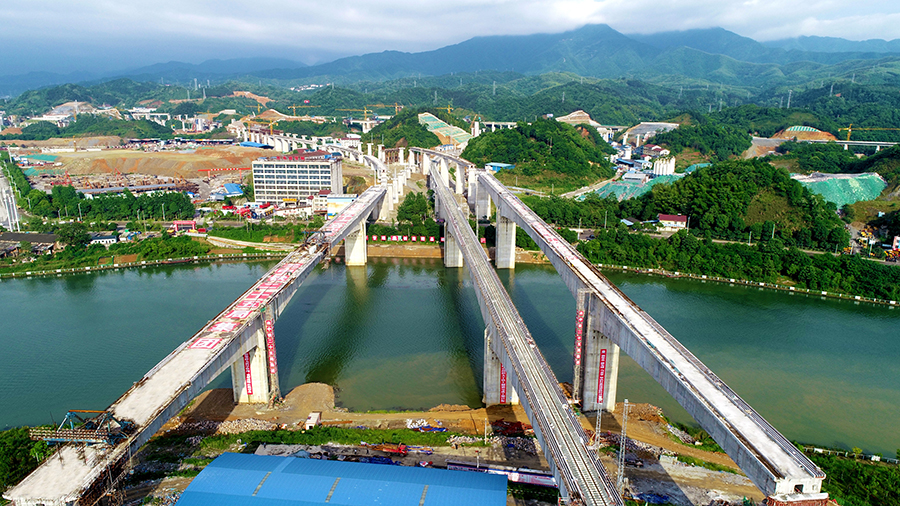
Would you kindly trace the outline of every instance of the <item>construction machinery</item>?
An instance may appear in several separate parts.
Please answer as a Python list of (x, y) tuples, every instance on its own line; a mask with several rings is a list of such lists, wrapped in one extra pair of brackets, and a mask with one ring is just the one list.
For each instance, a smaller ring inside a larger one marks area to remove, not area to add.
[(73, 443), (114, 445), (125, 438), (134, 426), (131, 422), (115, 419), (108, 411), (84, 410), (69, 410), (61, 424), (55, 429), (43, 427), (29, 428), (29, 434), (32, 440), (41, 440), (51, 443)]
[(384, 103), (366, 105), (366, 107), (379, 108), (395, 108), (395, 114), (399, 114), (399, 113), (405, 106), (396, 102), (393, 104), (382, 104)]
[(369, 114), (374, 112), (374, 111), (367, 108), (369, 107), (365, 105), (363, 109), (336, 109), (340, 111), (359, 112), (363, 112), (364, 114), (364, 120), (367, 121), (369, 120)]
[(274, 136), (274, 129), (273, 125), (279, 122), (281, 120), (271, 120), (255, 118), (249, 118), (245, 120), (251, 123), (268, 125), (269, 129), (269, 134)]
[(317, 108), (321, 106), (315, 105), (292, 105), (288, 108), (292, 109), (293, 115), (296, 116), (296, 109), (307, 108)]
[(846, 141), (851, 141), (851, 135), (853, 130), (860, 131), (900, 131), (900, 128), (874, 128), (860, 127), (854, 128), (852, 123), (846, 128), (839, 128), (838, 131), (847, 131)]

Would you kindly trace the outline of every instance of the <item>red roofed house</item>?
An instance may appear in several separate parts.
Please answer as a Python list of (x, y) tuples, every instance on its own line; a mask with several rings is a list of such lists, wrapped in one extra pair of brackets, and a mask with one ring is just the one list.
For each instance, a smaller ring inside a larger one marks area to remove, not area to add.
[(676, 231), (686, 229), (688, 224), (688, 220), (687, 216), (681, 215), (658, 214), (658, 220), (660, 225), (663, 230), (667, 230)]

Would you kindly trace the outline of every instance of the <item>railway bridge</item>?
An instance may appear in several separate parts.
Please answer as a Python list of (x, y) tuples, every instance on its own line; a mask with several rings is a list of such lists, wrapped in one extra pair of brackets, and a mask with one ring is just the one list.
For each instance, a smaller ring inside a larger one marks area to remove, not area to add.
[[(479, 220), (489, 217), (494, 206), (497, 218), (496, 268), (515, 268), (515, 229), (520, 226), (535, 241), (560, 274), (575, 298), (574, 343), (575, 399), (585, 411), (614, 408), (619, 351), (624, 350), (655, 379), (708, 431), (767, 497), (770, 504), (824, 505), (828, 495), (821, 493), (822, 472), (668, 332), (609, 282), (601, 273), (489, 173), (452, 154), (411, 147), (405, 171), (414, 170), (429, 174), (429, 184), (435, 193), (436, 214), (445, 220), (444, 264), (449, 268), (467, 267), (472, 276), (485, 325), (484, 403), (522, 403), (565, 497), (573, 504), (620, 505), (623, 500), (594, 452), (569, 403), (468, 224), (471, 209)], [(403, 190), (378, 157), (351, 148), (335, 147), (344, 154), (373, 168), (380, 184), (369, 189), (202, 328), (147, 373), (106, 410), (117, 419), (131, 422), (134, 428), (123, 442), (113, 446), (66, 446), (3, 496), (20, 506), (55, 505), (92, 505), (117, 482), (131, 455), (221, 372), (231, 370), (235, 403), (267, 402), (279, 395), (273, 325), (300, 284), (340, 241), (344, 241), (347, 264), (360, 265), (366, 262), (366, 221), (371, 218), (388, 219), (392, 203)]]

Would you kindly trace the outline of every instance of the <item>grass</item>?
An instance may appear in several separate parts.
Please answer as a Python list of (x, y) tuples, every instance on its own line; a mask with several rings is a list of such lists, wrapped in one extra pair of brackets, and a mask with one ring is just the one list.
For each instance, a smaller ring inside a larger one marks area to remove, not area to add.
[(784, 228), (786, 224), (788, 229), (793, 230), (798, 229), (803, 222), (803, 218), (798, 211), (789, 204), (786, 197), (777, 195), (770, 190), (766, 190), (755, 196), (748, 207), (745, 220), (748, 225), (770, 221), (781, 224), (779, 228)]
[(900, 202), (895, 199), (888, 200), (883, 197), (869, 201), (862, 201), (852, 204), (854, 220), (867, 223), (877, 218), (879, 212), (889, 213), (900, 209)]
[(533, 176), (518, 175), (510, 173), (509, 171), (501, 171), (494, 174), (504, 185), (511, 186), (516, 186), (530, 189), (548, 194), (554, 194), (558, 195), (567, 192), (575, 190), (587, 185), (599, 182), (602, 180), (594, 176), (579, 178), (550, 171), (545, 171), (541, 174)]
[(522, 483), (508, 482), (508, 495), (523, 500), (535, 500), (550, 503), (557, 503), (559, 497), (559, 493), (558, 489)]
[(677, 460), (688, 465), (700, 467), (714, 471), (725, 472), (735, 474), (739, 474), (739, 472), (727, 466), (706, 461), (688, 456), (678, 455)]

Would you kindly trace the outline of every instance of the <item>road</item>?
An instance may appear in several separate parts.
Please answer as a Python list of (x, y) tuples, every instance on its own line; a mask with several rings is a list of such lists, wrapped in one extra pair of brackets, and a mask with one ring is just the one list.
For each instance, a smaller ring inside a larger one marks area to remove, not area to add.
[(593, 192), (603, 187), (608, 183), (612, 181), (612, 179), (607, 179), (579, 189), (561, 194), (561, 197), (568, 198), (575, 198), (586, 193)]
[(0, 173), (0, 223), (4, 227), (11, 230), (15, 227), (15, 216), (13, 216), (13, 220), (10, 219), (11, 212), (9, 207), (10, 203), (14, 202), (12, 189), (4, 174)]

